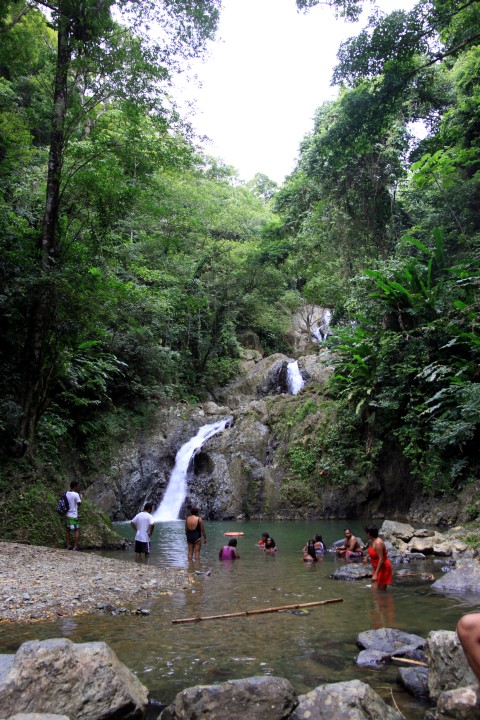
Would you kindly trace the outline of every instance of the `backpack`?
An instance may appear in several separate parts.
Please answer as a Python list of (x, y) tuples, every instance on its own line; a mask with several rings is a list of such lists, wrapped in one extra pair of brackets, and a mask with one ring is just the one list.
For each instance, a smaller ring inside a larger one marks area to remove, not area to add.
[(67, 494), (66, 492), (61, 495), (61, 496), (58, 501), (56, 510), (61, 516), (65, 516), (69, 510), (69, 503), (67, 498)]

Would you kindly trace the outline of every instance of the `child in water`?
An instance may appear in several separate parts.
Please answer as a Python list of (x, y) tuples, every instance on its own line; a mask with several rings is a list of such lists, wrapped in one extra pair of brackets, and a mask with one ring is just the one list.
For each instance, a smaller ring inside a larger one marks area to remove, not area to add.
[(268, 532), (263, 532), (261, 538), (258, 542), (257, 544), (262, 547), (264, 547), (267, 539), (270, 537)]
[(314, 539), (316, 553), (322, 555), (326, 552), (326, 548), (322, 538), (321, 534), (317, 533), (315, 536), (315, 541)]
[(264, 548), (263, 549), (264, 553), (270, 554), (274, 554), (277, 550), (274, 539), (270, 537), (268, 537), (265, 542)]
[(303, 562), (318, 562), (318, 559), (315, 547), (315, 540), (312, 539), (307, 541), (307, 543), (303, 550), (304, 554), (303, 557)]

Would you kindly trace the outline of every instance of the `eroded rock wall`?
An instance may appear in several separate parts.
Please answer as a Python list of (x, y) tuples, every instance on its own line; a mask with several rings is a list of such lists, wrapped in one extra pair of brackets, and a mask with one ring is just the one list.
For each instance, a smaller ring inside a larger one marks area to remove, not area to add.
[(286, 395), (286, 367), (291, 358), (279, 353), (263, 359), (257, 350), (245, 350), (243, 374), (217, 395), (216, 402), (210, 401), (196, 407), (182, 404), (160, 411), (148, 430), (122, 448), (109, 472), (97, 476), (86, 494), (114, 520), (130, 519), (149, 499), (157, 508), (162, 498), (179, 448), (197, 433), (199, 428), (228, 416), (234, 417), (232, 425), (206, 442), (193, 460), (187, 481), (188, 489), (186, 504), (197, 504), (203, 516), (210, 519), (259, 518), (357, 517), (388, 512), (392, 516), (407, 512), (411, 498), (405, 493), (406, 481), (401, 463), (392, 450), (386, 454), (381, 474), (366, 476), (342, 487), (331, 485), (317, 468), (310, 471), (307, 464), (300, 474), (292, 472), (292, 447), (301, 466), (303, 452), (307, 463), (318, 451), (310, 452), (312, 440), (327, 431), (335, 413), (335, 406), (324, 398), (323, 388), (331, 372), (327, 354), (319, 348), (315, 353), (298, 358), (299, 367), (306, 381), (305, 388), (297, 395)]

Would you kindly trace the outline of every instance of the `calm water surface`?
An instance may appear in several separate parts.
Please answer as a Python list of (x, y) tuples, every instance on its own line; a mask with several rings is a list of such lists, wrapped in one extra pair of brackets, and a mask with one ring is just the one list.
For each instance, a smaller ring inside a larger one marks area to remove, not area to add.
[[(423, 718), (425, 708), (417, 704), (394, 683), (397, 668), (391, 667), (383, 671), (364, 670), (357, 667), (354, 660), (359, 651), (354, 642), (359, 632), (373, 628), (392, 627), (425, 636), (433, 629), (453, 630), (460, 615), (476, 607), (473, 600), (438, 594), (416, 576), (406, 579), (394, 578), (394, 586), (384, 595), (369, 588), (369, 581), (339, 582), (328, 577), (341, 562), (328, 552), (322, 561), (313, 565), (303, 563), (301, 550), (307, 539), (320, 531), (327, 546), (343, 536), (344, 521), (236, 522), (205, 522), (209, 543), (202, 547), (201, 564), (188, 567), (183, 521), (157, 524), (153, 538), (151, 565), (191, 569), (190, 580), (182, 590), (160, 598), (150, 606), (150, 616), (94, 616), (62, 619), (56, 622), (0, 626), (0, 653), (14, 652), (24, 640), (63, 636), (75, 642), (104, 640), (113, 648), (121, 660), (136, 673), (155, 699), (168, 704), (185, 687), (256, 675), (279, 675), (289, 678), (299, 695), (322, 683), (358, 678), (369, 683), (390, 703), (392, 682), (395, 700), (409, 720)], [(173, 619), (226, 613), (343, 597), (343, 602), (310, 608), (305, 616), (287, 612), (186, 624), (171, 624)], [(224, 531), (245, 532), (237, 539), (241, 560), (225, 562), (218, 561), (218, 550), (226, 542)], [(265, 555), (255, 544), (266, 529), (276, 540), (278, 551), (274, 556)], [(442, 574), (441, 565), (426, 560), (412, 567), (413, 572), (432, 572), (437, 578)], [(101, 554), (134, 563), (133, 550)], [(364, 521), (349, 523), (353, 532), (363, 536)], [(125, 537), (132, 538), (133, 532), (127, 523), (116, 526)]]

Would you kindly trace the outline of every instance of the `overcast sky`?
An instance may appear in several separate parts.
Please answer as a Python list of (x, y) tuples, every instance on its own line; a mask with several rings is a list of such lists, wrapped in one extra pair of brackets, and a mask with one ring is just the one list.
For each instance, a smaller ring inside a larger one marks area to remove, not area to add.
[[(209, 60), (194, 67), (203, 85), (199, 88), (190, 82), (184, 97), (196, 100), (197, 112), (191, 120), (198, 133), (207, 135), (212, 142), (204, 147), (208, 154), (220, 157), (228, 164), (237, 168), (242, 179), (249, 180), (259, 171), (280, 183), (293, 170), (302, 137), (312, 129), (314, 111), (323, 101), (335, 98), (338, 90), (329, 86), (336, 59), (336, 53), (341, 41), (357, 34), (368, 16), (371, 5), (367, 3), (362, 24), (355, 24), (335, 19), (333, 10), (319, 5), (306, 13), (297, 13), (295, 0), (224, 0), (217, 41), (210, 45)], [(413, 0), (381, 0), (381, 7), (387, 10), (411, 6)]]

